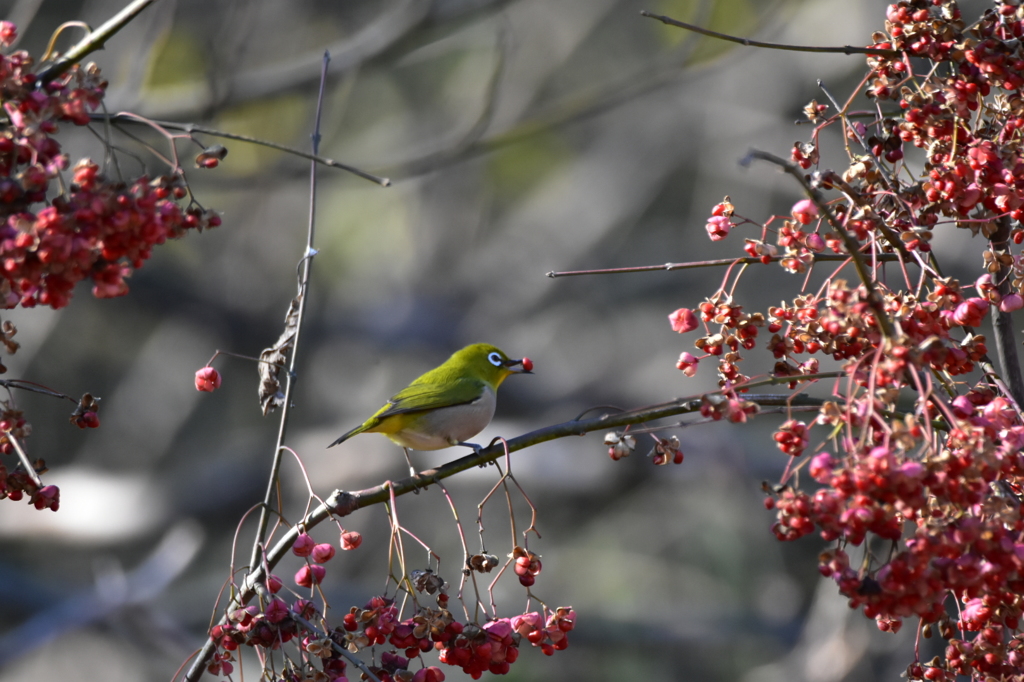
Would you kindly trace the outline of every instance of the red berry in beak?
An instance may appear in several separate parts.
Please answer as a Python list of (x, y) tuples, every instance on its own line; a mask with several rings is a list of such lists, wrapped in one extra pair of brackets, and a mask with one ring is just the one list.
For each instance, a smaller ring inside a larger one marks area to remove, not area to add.
[(531, 372), (534, 366), (532, 362), (529, 358), (524, 358), (520, 361), (523, 368), (524, 372)]

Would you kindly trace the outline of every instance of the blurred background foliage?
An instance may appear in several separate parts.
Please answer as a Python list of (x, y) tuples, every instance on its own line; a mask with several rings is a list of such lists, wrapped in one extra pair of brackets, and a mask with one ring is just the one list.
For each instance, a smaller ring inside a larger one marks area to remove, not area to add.
[[(692, 340), (672, 333), (665, 316), (714, 292), (723, 272), (704, 270), (550, 279), (546, 272), (735, 256), (740, 240), (712, 246), (703, 229), (709, 210), (728, 193), (741, 214), (760, 220), (788, 210), (799, 191), (772, 168), (736, 164), (751, 146), (784, 156), (811, 128), (794, 125), (822, 79), (841, 98), (864, 76), (864, 58), (753, 50), (693, 35), (639, 16), (643, 8), (724, 32), (793, 44), (864, 45), (883, 23), (884, 0), (346, 0), (160, 0), (92, 56), (110, 81), (107, 109), (203, 125), (307, 148), (323, 50), (332, 53), (321, 153), (393, 179), (388, 190), (331, 168), (320, 170), (317, 248), (289, 444), (300, 454), (317, 493), (367, 487), (405, 472), (400, 451), (382, 437), (364, 435), (328, 452), (323, 448), (398, 388), (466, 343), (485, 340), (536, 362), (536, 375), (511, 379), (502, 390), (497, 417), (480, 439), (519, 435), (601, 405), (638, 406), (714, 388), (712, 367), (687, 380), (673, 365)], [(220, 169), (188, 172), (199, 201), (222, 212), (223, 227), (158, 248), (123, 298), (99, 302), (80, 287), (67, 310), (10, 310), (23, 345), (8, 373), (75, 395), (88, 391), (102, 397), (101, 429), (85, 432), (67, 425), (67, 405), (32, 394), (16, 395), (34, 428), (29, 452), (46, 459), (63, 497), (58, 514), (0, 502), (0, 682), (33, 679), (165, 680), (202, 641), (217, 594), (229, 573), (232, 537), (242, 514), (261, 499), (278, 420), (259, 415), (253, 364), (221, 357), (222, 390), (197, 394), (192, 375), (218, 349), (254, 355), (277, 339), (304, 246), (309, 194), (307, 162), (276, 151), (231, 141)], [(816, 577), (817, 540), (781, 546), (768, 531), (773, 516), (762, 508), (761, 480), (776, 480), (786, 462), (768, 438), (779, 418), (768, 416), (742, 428), (719, 424), (676, 430), (687, 456), (682, 467), (652, 467), (643, 438), (634, 456), (617, 464), (608, 459), (600, 435), (557, 441), (516, 453), (513, 467), (539, 509), (540, 539), (530, 545), (545, 558), (536, 591), (552, 605), (572, 604), (580, 615), (570, 648), (549, 659), (527, 649), (509, 679), (821, 681), (895, 679), (907, 662), (914, 632), (883, 636)], [(328, 564), (328, 595), (337, 615), (383, 589), (388, 528), (382, 508), (345, 519), (367, 542)], [(97, 26), (121, 8), (122, 0), (2, 0), (2, 14), (22, 27), (21, 45), (38, 56), (58, 24), (76, 18)], [(442, 576), (457, 584), (461, 552), (448, 508), (436, 489), (399, 501), (399, 517), (443, 556)], [(751, 268), (736, 293), (750, 311), (798, 294), (803, 278)], [(449, 485), (471, 532), (474, 507), (496, 478), (486, 469), (457, 477)], [(493, 501), (485, 513), (491, 552), (509, 552), (507, 512)], [(72, 158), (104, 156), (96, 137), (68, 125), (61, 138)], [(289, 459), (284, 472), (290, 519), (306, 504), (302, 475)], [(522, 609), (521, 588), (503, 584), (498, 592), (506, 616)], [(155, 158), (121, 159), (127, 169), (164, 172)], [(461, 452), (417, 454), (423, 465), (442, 463)], [(841, 143), (830, 130), (823, 138), (825, 164)], [(336, 541), (336, 531), (323, 526), (317, 541)], [(252, 522), (239, 535), (246, 558)], [(142, 126), (130, 131), (160, 145)]]

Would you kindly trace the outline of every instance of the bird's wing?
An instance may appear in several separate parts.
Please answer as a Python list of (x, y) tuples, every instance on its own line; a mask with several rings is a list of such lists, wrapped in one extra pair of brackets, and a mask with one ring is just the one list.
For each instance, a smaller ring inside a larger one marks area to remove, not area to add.
[(473, 402), (483, 395), (485, 388), (484, 382), (474, 379), (459, 379), (443, 384), (428, 382), (416, 382), (407, 387), (391, 398), (385, 406), (372, 417), (378, 422), (392, 415), (436, 409)]
[(448, 369), (442, 366), (425, 374), (394, 396), (379, 410), (362, 424), (347, 432), (327, 447), (332, 447), (357, 434), (372, 430), (387, 418), (395, 415), (442, 408), (457, 405), (471, 403), (481, 397), (485, 393), (486, 385), (482, 380), (463, 378), (454, 379)]

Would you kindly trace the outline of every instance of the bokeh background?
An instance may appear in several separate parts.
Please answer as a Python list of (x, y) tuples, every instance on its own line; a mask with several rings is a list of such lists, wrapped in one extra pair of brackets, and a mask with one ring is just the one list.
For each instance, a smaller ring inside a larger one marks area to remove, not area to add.
[[(737, 164), (751, 147), (782, 155), (811, 132), (799, 112), (810, 99), (825, 100), (816, 79), (843, 100), (864, 74), (864, 57), (755, 50), (702, 38), (639, 16), (644, 8), (732, 34), (803, 45), (864, 45), (884, 21), (884, 0), (294, 0), (160, 0), (92, 56), (110, 81), (107, 109), (211, 127), (308, 149), (322, 52), (333, 55), (324, 110), (322, 154), (393, 179), (387, 190), (338, 170), (321, 168), (315, 262), (288, 443), (299, 454), (316, 493), (364, 488), (404, 474), (402, 453), (381, 436), (362, 436), (326, 452), (327, 443), (363, 419), (397, 389), (468, 342), (487, 341), (536, 362), (535, 376), (511, 378), (502, 388), (497, 418), (480, 438), (515, 435), (566, 420), (595, 405), (635, 407), (713, 388), (712, 367), (687, 380), (673, 365), (693, 339), (672, 333), (665, 316), (679, 306), (693, 307), (718, 287), (723, 273), (715, 269), (550, 279), (549, 271), (653, 264), (735, 256), (740, 239), (712, 245), (703, 231), (710, 208), (728, 193), (741, 214), (757, 219), (788, 211), (799, 191), (772, 167)], [(260, 416), (254, 363), (221, 356), (222, 388), (212, 395), (195, 392), (192, 375), (217, 349), (255, 356), (278, 337), (304, 247), (309, 202), (308, 163), (278, 151), (199, 135), (230, 150), (220, 169), (188, 172), (199, 201), (223, 213), (223, 227), (159, 247), (121, 299), (97, 301), (81, 286), (68, 309), (9, 311), (23, 348), (7, 361), (9, 373), (75, 395), (88, 391), (102, 397), (101, 429), (81, 432), (67, 423), (69, 404), (22, 392), (14, 396), (34, 426), (29, 452), (46, 459), (63, 498), (58, 514), (0, 502), (0, 682), (42, 679), (165, 680), (200, 643), (231, 565), (233, 539), (243, 514), (262, 498), (278, 421)], [(817, 539), (782, 546), (768, 531), (773, 516), (762, 507), (761, 481), (777, 479), (786, 462), (768, 438), (779, 417), (767, 416), (743, 427), (720, 424), (676, 429), (687, 457), (683, 466), (653, 467), (643, 438), (633, 458), (612, 463), (598, 434), (548, 443), (514, 454), (514, 471), (538, 508), (540, 539), (530, 538), (545, 563), (535, 591), (551, 605), (572, 604), (580, 617), (569, 648), (550, 659), (526, 648), (508, 679), (820, 681), (895, 679), (911, 657), (913, 631), (884, 636), (816, 576)], [(343, 520), (367, 538), (360, 551), (340, 554), (328, 566), (328, 595), (337, 614), (381, 591), (387, 572), (387, 521), (379, 506)], [(22, 26), (22, 46), (39, 55), (57, 26), (71, 19), (98, 25), (125, 4), (119, 0), (3, 0), (0, 15)], [(456, 583), (462, 554), (450, 511), (437, 489), (399, 500), (399, 518), (442, 556), (441, 574)], [(796, 295), (803, 281), (773, 268), (746, 272), (736, 296), (751, 311)], [(490, 468), (455, 477), (448, 485), (474, 543), (476, 506), (496, 479)], [(500, 498), (485, 507), (488, 549), (502, 556), (510, 550), (507, 513)], [(305, 482), (294, 460), (285, 460), (284, 491), (292, 520), (306, 504)], [(96, 136), (66, 127), (62, 140), (73, 158), (104, 155)], [(523, 591), (507, 577), (496, 590), (504, 616), (521, 612)], [(252, 521), (239, 531), (239, 563), (248, 560)], [(125, 165), (162, 173), (158, 161), (143, 154)], [(423, 466), (442, 463), (462, 452), (417, 454)], [(336, 542), (337, 530), (323, 525), (314, 536)], [(520, 530), (528, 523), (527, 507), (516, 501)], [(966, 16), (985, 4), (962, 2)], [(825, 150), (842, 149), (829, 132)]]

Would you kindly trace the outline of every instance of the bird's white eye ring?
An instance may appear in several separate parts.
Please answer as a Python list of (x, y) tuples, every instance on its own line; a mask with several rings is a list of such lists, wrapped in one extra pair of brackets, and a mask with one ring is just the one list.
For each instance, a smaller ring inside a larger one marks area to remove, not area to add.
[(493, 352), (487, 356), (489, 361), (495, 366), (498, 367), (502, 366), (503, 361), (499, 353)]

